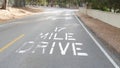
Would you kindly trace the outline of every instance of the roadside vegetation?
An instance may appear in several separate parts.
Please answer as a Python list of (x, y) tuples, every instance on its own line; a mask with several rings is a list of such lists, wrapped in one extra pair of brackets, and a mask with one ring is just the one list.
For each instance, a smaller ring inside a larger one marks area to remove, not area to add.
[(85, 4), (87, 4), (87, 8), (97, 9), (100, 10), (112, 12), (116, 13), (120, 13), (120, 0), (80, 0), (82, 6), (83, 2)]
[(45, 6), (49, 6), (54, 7), (52, 6), (57, 7), (61, 7), (72, 8), (70, 7), (75, 8), (77, 7), (78, 9), (79, 6), (84, 7), (95, 9), (96, 9), (104, 11), (112, 12), (116, 13), (120, 13), (120, 0), (1, 0), (0, 3), (2, 9), (6, 9), (7, 5), (17, 7), (25, 7), (27, 5), (34, 5)]

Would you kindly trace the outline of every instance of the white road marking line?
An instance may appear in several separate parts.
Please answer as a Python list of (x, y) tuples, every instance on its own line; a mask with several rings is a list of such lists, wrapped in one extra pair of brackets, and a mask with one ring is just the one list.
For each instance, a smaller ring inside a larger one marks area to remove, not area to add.
[(59, 32), (66, 29), (65, 27), (56, 27), (54, 31), (57, 32)]
[(103, 48), (101, 45), (93, 36), (84, 25), (78, 18), (74, 13), (74, 15), (75, 17), (85, 30), (88, 34), (90, 36), (100, 49), (109, 60), (113, 65), (115, 68), (119, 68), (119, 66), (117, 64), (111, 57)]
[(34, 41), (29, 41), (29, 43), (34, 44)]
[(59, 42), (59, 45), (61, 52), (62, 55), (65, 55), (67, 50), (68, 50), (68, 48), (70, 44), (69, 42), (67, 43), (64, 49), (63, 48), (62, 44), (63, 43)]
[(49, 37), (49, 39), (51, 39), (53, 35), (53, 33), (51, 33)]
[(55, 42), (53, 42), (52, 47), (49, 54), (53, 54), (53, 50), (55, 46)]
[(43, 44), (48, 44), (48, 42), (40, 42)]
[(63, 38), (57, 38), (57, 34), (58, 35), (56, 32), (53, 39), (56, 40), (63, 40)]
[(77, 45), (83, 45), (83, 43), (74, 43)]
[(45, 33), (40, 33), (40, 38), (45, 39), (47, 38), (50, 33), (47, 33), (43, 34)]
[(66, 20), (73, 19), (72, 17), (65, 17)]
[[(24, 53), (30, 50), (31, 50), (34, 45), (35, 42), (33, 41), (28, 41), (30, 42), (26, 42), (17, 50), (16, 51), (16, 52), (24, 54), (22, 53)], [(29, 48), (21, 50), (23, 49), (21, 48), (24, 48), (27, 44), (31, 44)]]
[(59, 32), (66, 29), (64, 26), (63, 28), (59, 29), (58, 32)]
[(86, 53), (77, 53), (78, 56), (88, 56), (88, 54)]
[(76, 48), (76, 50), (83, 50), (80, 48)]
[(76, 56), (75, 44), (73, 42), (72, 44), (73, 50), (73, 54)]
[(77, 39), (73, 38), (74, 33), (65, 33), (65, 40), (72, 40), (73, 41)]
[(56, 27), (54, 31), (57, 32), (58, 28)]

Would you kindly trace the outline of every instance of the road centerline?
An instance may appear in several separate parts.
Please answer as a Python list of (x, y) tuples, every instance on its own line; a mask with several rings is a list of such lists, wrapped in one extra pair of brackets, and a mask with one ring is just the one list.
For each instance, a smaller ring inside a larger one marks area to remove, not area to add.
[(0, 52), (2, 52), (6, 49), (11, 46), (16, 42), (25, 36), (26, 35), (22, 34), (21, 35), (17, 37), (7, 44), (1, 48), (0, 47)]

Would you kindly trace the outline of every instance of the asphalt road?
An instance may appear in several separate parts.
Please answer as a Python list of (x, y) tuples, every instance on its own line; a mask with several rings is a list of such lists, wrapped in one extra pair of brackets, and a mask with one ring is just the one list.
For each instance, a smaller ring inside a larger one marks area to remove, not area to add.
[(20, 19), (10, 21), (6, 24), (4, 24), (0, 25), (0, 68), (119, 68), (119, 64), (114, 60), (114, 58), (109, 55), (105, 48), (104, 48), (100, 45), (104, 45), (95, 38), (91, 33), (84, 25), (76, 16), (74, 13), (74, 10), (66, 9), (51, 8), (48, 8), (47, 7), (46, 12), (40, 13)]

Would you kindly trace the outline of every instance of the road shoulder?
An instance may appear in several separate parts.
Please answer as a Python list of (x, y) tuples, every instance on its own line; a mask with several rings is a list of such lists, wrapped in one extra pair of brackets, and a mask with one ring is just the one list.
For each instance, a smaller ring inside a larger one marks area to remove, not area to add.
[(95, 19), (91, 17), (81, 13), (77, 12), (76, 13), (77, 15), (84, 23), (99, 39), (100, 37), (100, 40), (106, 44), (105, 48), (106, 47), (114, 54), (119, 58), (120, 58), (120, 41), (119, 43), (120, 39), (120, 29), (112, 26), (101, 21), (97, 19)]
[(6, 10), (0, 9), (0, 24), (6, 23), (6, 21), (12, 20), (20, 18), (31, 15), (34, 15), (32, 14), (43, 12), (43, 10), (39, 8), (29, 7), (19, 8), (7, 7), (7, 9)]

